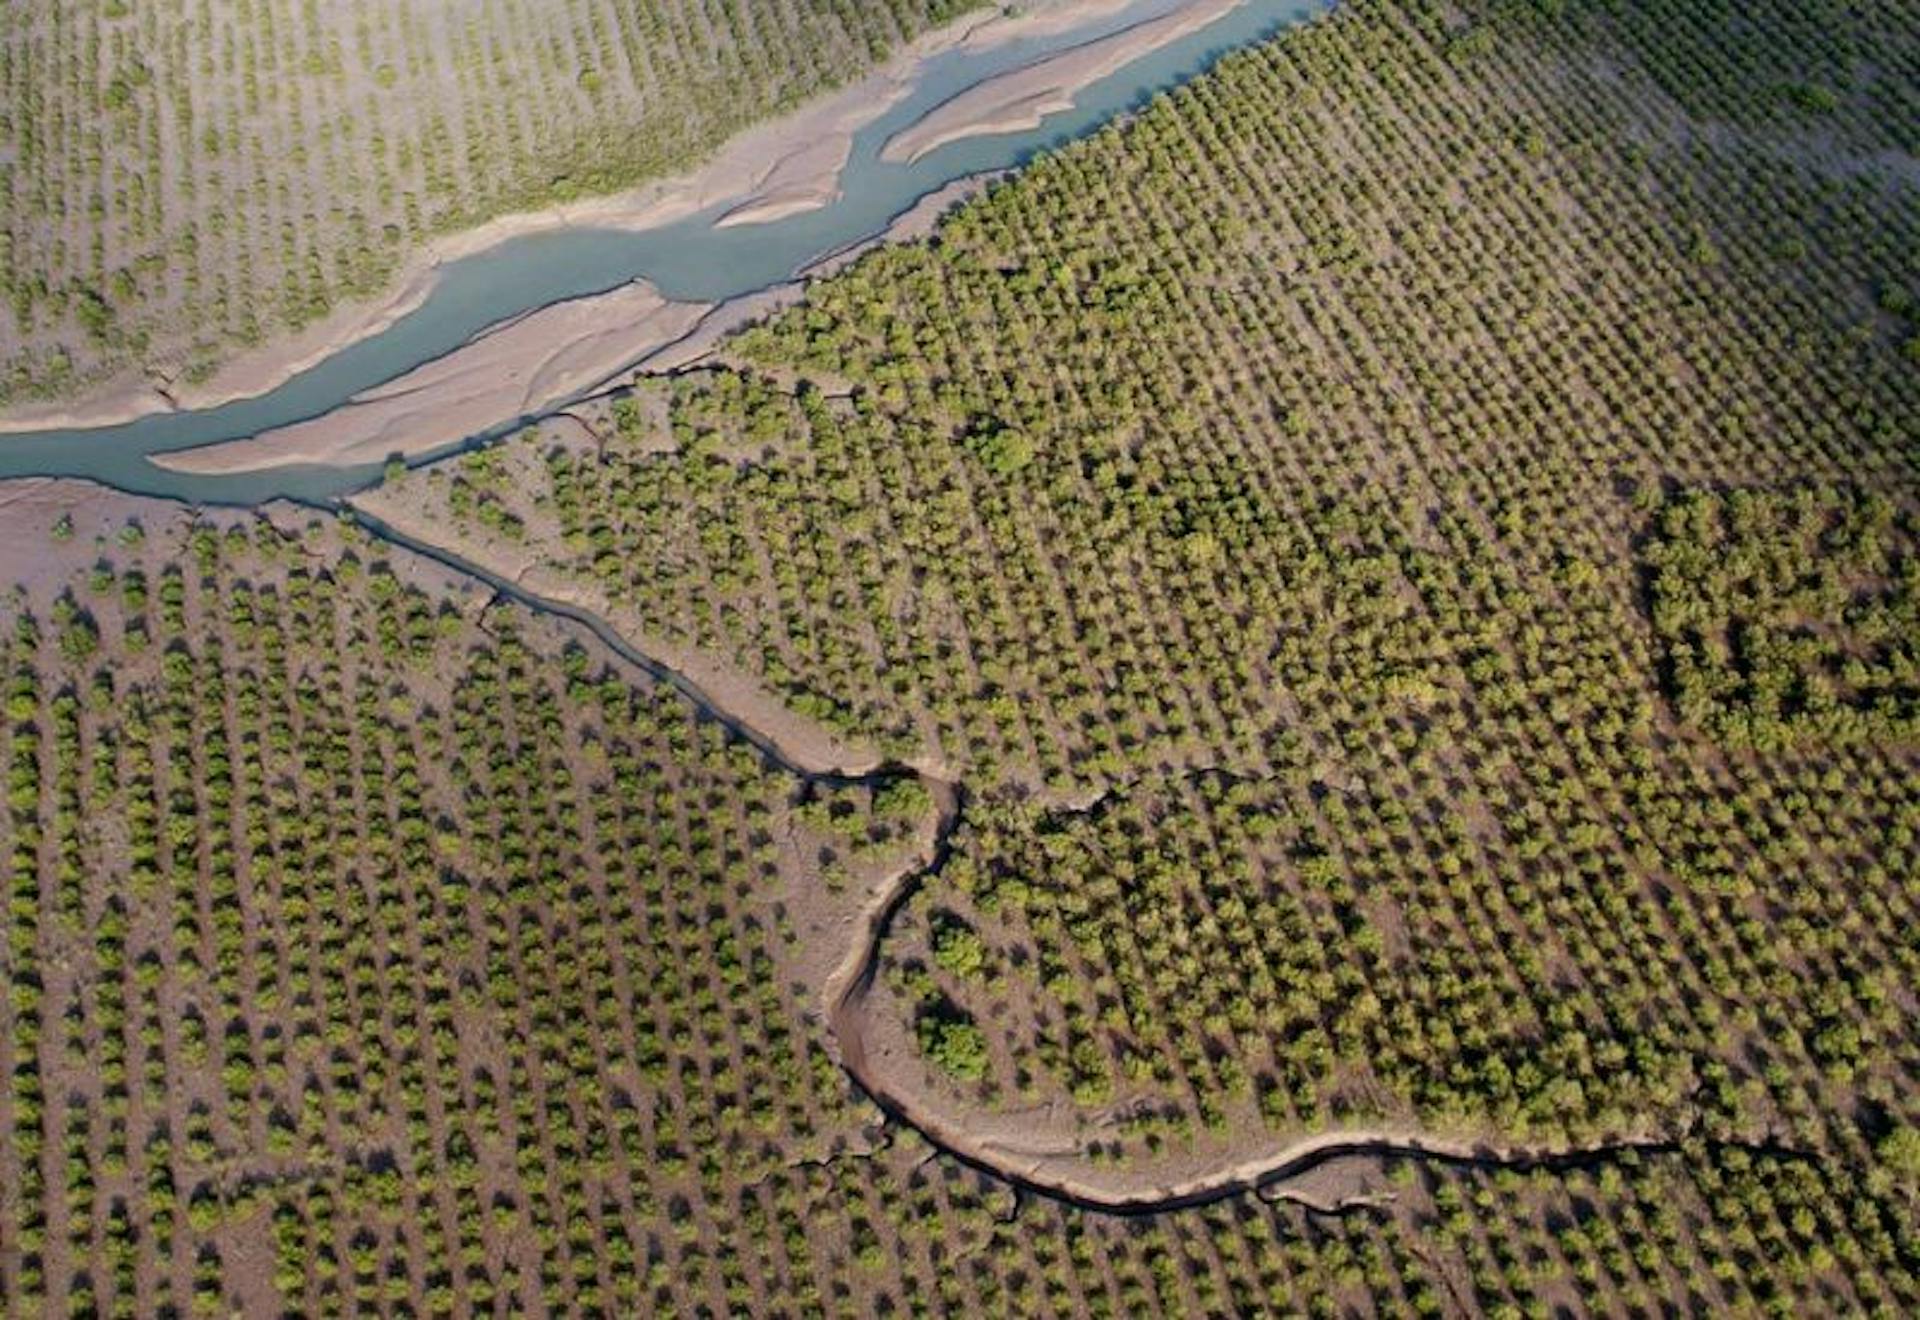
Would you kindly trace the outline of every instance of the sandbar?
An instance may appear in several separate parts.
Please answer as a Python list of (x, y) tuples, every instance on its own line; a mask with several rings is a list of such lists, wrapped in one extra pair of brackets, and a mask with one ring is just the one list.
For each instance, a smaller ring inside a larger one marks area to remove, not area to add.
[(151, 456), (152, 462), (171, 471), (211, 475), (303, 464), (357, 465), (426, 453), (569, 400), (694, 329), (711, 308), (709, 304), (668, 300), (642, 280), (603, 293), (554, 304), (501, 324), (456, 351), (421, 366), (318, 417), (227, 442)]
[(1243, 0), (1185, 0), (1174, 10), (981, 82), (938, 105), (913, 124), (892, 135), (882, 149), (880, 159), (893, 163), (912, 163), (944, 145), (974, 137), (1026, 131), (1039, 126), (1047, 116), (1072, 107), (1076, 94), (1130, 63), (1215, 22), (1237, 7)]
[(729, 333), (801, 299), (807, 280), (836, 271), (876, 245), (920, 238), (930, 232), (941, 215), (1000, 175), (997, 171), (957, 179), (918, 201), (881, 232), (811, 264), (797, 279), (715, 304), (668, 300), (643, 281), (550, 306), (496, 326), (468, 344), (315, 418), (239, 439), (149, 456), (149, 461), (168, 470), (199, 475), (225, 475), (298, 464), (356, 465), (425, 454), (512, 421), (562, 406), (631, 369), (662, 375), (685, 369), (710, 356)]

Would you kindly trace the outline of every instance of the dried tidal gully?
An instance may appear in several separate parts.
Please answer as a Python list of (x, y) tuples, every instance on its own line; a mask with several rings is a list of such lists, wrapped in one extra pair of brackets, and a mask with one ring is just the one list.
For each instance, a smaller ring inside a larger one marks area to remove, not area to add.
[[(638, 650), (596, 613), (534, 592), (444, 549), (401, 532), (357, 507), (352, 516), (375, 536), (474, 580), (523, 608), (585, 628), (621, 660), (682, 693), (706, 717), (757, 749), (768, 762), (808, 784), (827, 787), (870, 786), (916, 777), (928, 789), (939, 815), (930, 846), (882, 884), (860, 915), (855, 942), (823, 986), (824, 1017), (844, 1070), (887, 1118), (915, 1132), (936, 1150), (1019, 1191), (1099, 1213), (1143, 1216), (1190, 1208), (1247, 1193), (1275, 1194), (1279, 1185), (1331, 1160), (1354, 1156), (1435, 1161), (1464, 1167), (1567, 1170), (1594, 1167), (1624, 1155), (1673, 1155), (1695, 1140), (1687, 1133), (1629, 1135), (1585, 1144), (1509, 1144), (1438, 1137), (1407, 1129), (1344, 1130), (1296, 1139), (1260, 1156), (1209, 1171), (1182, 1183), (1121, 1193), (1085, 1183), (1049, 1168), (1021, 1167), (981, 1137), (925, 1111), (905, 1085), (886, 1076), (868, 1057), (860, 1011), (876, 977), (882, 943), (895, 915), (928, 877), (939, 873), (965, 808), (965, 785), (899, 761), (879, 760), (863, 765), (813, 764), (719, 702), (691, 678)], [(1706, 1147), (1736, 1147), (1774, 1159), (1810, 1159), (1814, 1156), (1776, 1142), (1698, 1139)], [(1319, 1214), (1380, 1204), (1374, 1197), (1348, 1205), (1305, 1205)]]

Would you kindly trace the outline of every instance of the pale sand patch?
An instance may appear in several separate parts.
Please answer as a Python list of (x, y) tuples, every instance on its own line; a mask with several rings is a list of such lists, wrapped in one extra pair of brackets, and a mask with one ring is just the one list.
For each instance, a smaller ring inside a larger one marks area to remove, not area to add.
[(1137, 0), (1065, 0), (1055, 3), (1038, 0), (1022, 10), (1008, 6), (992, 19), (966, 34), (956, 43), (959, 48), (970, 50), (987, 49), (1011, 39), (1036, 39), (1058, 35), (1125, 9)]
[(389, 292), (373, 300), (346, 305), (312, 326), (232, 358), (204, 383), (156, 383), (146, 371), (132, 371), (80, 401), (23, 404), (0, 411), (0, 433), (110, 426), (158, 412), (203, 409), (268, 392), (356, 342), (379, 334), (424, 302), (439, 278), (440, 267), (525, 235), (572, 227), (641, 230), (665, 225), (733, 199), (739, 203), (724, 221), (731, 224), (763, 223), (832, 203), (854, 134), (908, 94), (927, 60), (952, 49), (983, 50), (1016, 39), (1065, 31), (1125, 6), (1130, 0), (1051, 0), (1021, 14), (977, 10), (910, 43), (872, 73), (846, 88), (734, 136), (697, 169), (614, 195), (507, 216), (432, 242), (402, 266)]
[(129, 379), (75, 402), (34, 401), (15, 405), (0, 415), (0, 434), (61, 429), (87, 429), (119, 425), (150, 415), (174, 411), (176, 400), (149, 379)]
[(908, 164), (947, 144), (973, 137), (1025, 131), (1039, 126), (1048, 115), (1071, 108), (1079, 91), (1166, 45), (1210, 25), (1238, 6), (1243, 0), (1186, 0), (1173, 11), (981, 82), (932, 109), (917, 122), (890, 137), (881, 152), (881, 160)]
[[(872, 105), (847, 97), (837, 98), (845, 113), (824, 126), (824, 134), (817, 142), (796, 149), (777, 160), (748, 198), (715, 221), (715, 229), (766, 223), (821, 208), (839, 199), (839, 181), (850, 156), (854, 133), (876, 116)], [(823, 106), (822, 120), (829, 117)]]
[(350, 403), (321, 416), (237, 440), (151, 457), (156, 466), (183, 473), (222, 474), (300, 464), (353, 465), (381, 461), (393, 454), (416, 455), (449, 445), (500, 423), (527, 416), (575, 396), (691, 331), (711, 308), (706, 304), (670, 301), (641, 281), (608, 292), (553, 305), (492, 329), (468, 345), (355, 398)]

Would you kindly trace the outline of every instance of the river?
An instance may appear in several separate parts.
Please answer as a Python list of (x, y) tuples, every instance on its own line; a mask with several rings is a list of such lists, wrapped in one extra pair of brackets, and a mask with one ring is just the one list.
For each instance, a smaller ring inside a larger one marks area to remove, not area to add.
[[(930, 58), (909, 95), (857, 134), (836, 201), (821, 209), (754, 226), (715, 227), (733, 200), (671, 224), (644, 230), (568, 229), (525, 235), (446, 266), (424, 303), (382, 332), (350, 345), (264, 395), (211, 408), (151, 415), (126, 424), (83, 430), (55, 430), (0, 437), (0, 478), (51, 475), (87, 478), (125, 491), (211, 504), (250, 505), (281, 497), (316, 503), (336, 499), (378, 480), (379, 467), (298, 466), (216, 477), (170, 472), (146, 461), (146, 455), (238, 438), (328, 412), (358, 394), (456, 349), (492, 324), (537, 308), (644, 278), (671, 298), (718, 302), (783, 282), (817, 259), (881, 231), (915, 201), (959, 177), (1009, 167), (1080, 136), (1203, 70), (1221, 55), (1325, 11), (1323, 0), (1249, 0), (1203, 29), (1146, 55), (1079, 92), (1073, 108), (1048, 117), (1034, 130), (954, 141), (909, 164), (883, 162), (880, 149), (891, 135), (969, 87), (1058, 51), (1082, 44), (1169, 10), (1173, 0), (1143, 0), (1068, 31), (977, 49), (956, 48)], [(494, 437), (482, 432), (443, 453)]]

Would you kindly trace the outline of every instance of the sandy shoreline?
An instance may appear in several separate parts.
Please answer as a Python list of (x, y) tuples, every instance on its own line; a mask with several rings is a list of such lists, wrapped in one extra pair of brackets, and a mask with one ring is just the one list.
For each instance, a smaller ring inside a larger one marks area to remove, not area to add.
[[(719, 304), (669, 301), (642, 282), (550, 305), (484, 331), (471, 342), (318, 416), (250, 436), (151, 456), (149, 461), (169, 471), (202, 476), (228, 475), (294, 465), (355, 466), (429, 454), (493, 428), (560, 407), (629, 370), (673, 371), (709, 353), (725, 331), (798, 298), (801, 282), (838, 268), (872, 245), (924, 235), (946, 209), (981, 183), (962, 179), (929, 195), (877, 235), (819, 259), (796, 280)], [(728, 161), (756, 166), (741, 188), (747, 198), (718, 222), (726, 226), (759, 223), (831, 203), (856, 132), (907, 92), (920, 56), (815, 105), (793, 119), (750, 131), (735, 142), (713, 166), (714, 189), (732, 189), (743, 181), (727, 174)], [(1211, 23), (1243, 0), (1184, 0), (1168, 12), (988, 81), (940, 105), (889, 141), (887, 148), (924, 152), (940, 142), (1000, 129), (1013, 115), (1038, 118), (1071, 101), (1077, 90), (1158, 47)], [(569, 209), (569, 217), (592, 215), (597, 226), (662, 223), (711, 205), (709, 192), (684, 187), (634, 213), (618, 197)], [(1040, 11), (1047, 24), (1066, 27), (1127, 0), (1087, 0)], [(959, 41), (1025, 35), (1027, 19), (994, 19), (973, 25)]]
[(227, 475), (293, 465), (320, 464), (351, 466), (431, 453), (503, 423), (558, 408), (630, 370), (658, 375), (683, 370), (711, 354), (728, 333), (801, 299), (807, 280), (838, 270), (875, 246), (923, 237), (945, 212), (986, 185), (995, 173), (964, 177), (922, 198), (881, 232), (810, 264), (799, 278), (716, 304), (668, 300), (643, 281), (541, 308), (492, 328), (468, 344), (314, 418), (234, 440), (151, 455), (148, 460), (162, 469), (196, 475)]
[(421, 305), (434, 287), (441, 267), (522, 236), (570, 227), (642, 230), (664, 225), (733, 199), (739, 204), (720, 222), (729, 226), (768, 222), (832, 204), (854, 134), (907, 95), (927, 60), (952, 49), (984, 50), (1014, 39), (1056, 33), (1125, 7), (1131, 0), (1057, 0), (1020, 15), (984, 8), (918, 37), (861, 80), (776, 120), (753, 126), (729, 139), (698, 168), (623, 193), (509, 216), (433, 241), (405, 263), (386, 296), (342, 308), (305, 330), (234, 358), (199, 385), (172, 382), (150, 371), (132, 371), (77, 401), (26, 403), (0, 412), (0, 435), (54, 429), (91, 429), (125, 423), (156, 413), (204, 409), (264, 394), (359, 340), (378, 334)]
[(667, 300), (649, 285), (638, 280), (607, 293), (551, 305), (490, 330), (465, 347), (419, 367), (319, 417), (231, 441), (151, 456), (152, 463), (172, 471), (210, 475), (302, 464), (358, 465), (430, 452), (493, 426), (552, 407), (612, 376), (632, 362), (682, 338), (709, 312), (710, 304)]
[(883, 161), (910, 164), (944, 145), (974, 137), (1025, 131), (1039, 126), (1047, 116), (1073, 107), (1075, 96), (1088, 86), (1164, 46), (1200, 30), (1237, 8), (1243, 0), (1186, 0), (1174, 10), (989, 79), (954, 96), (888, 139), (879, 156)]
[(57, 429), (93, 429), (125, 424), (147, 416), (175, 411), (179, 405), (177, 397), (150, 378), (127, 379), (73, 402), (37, 401), (17, 404), (0, 414), (0, 436)]

